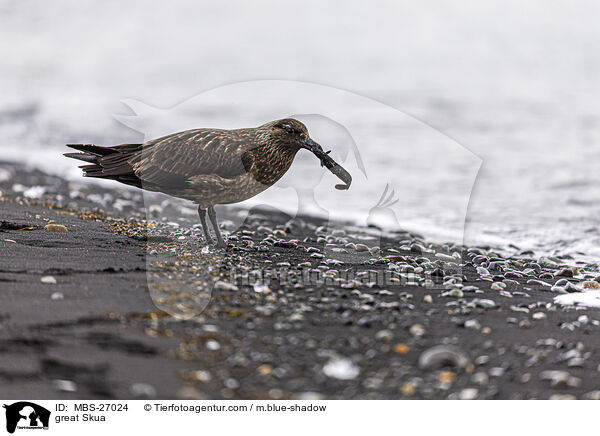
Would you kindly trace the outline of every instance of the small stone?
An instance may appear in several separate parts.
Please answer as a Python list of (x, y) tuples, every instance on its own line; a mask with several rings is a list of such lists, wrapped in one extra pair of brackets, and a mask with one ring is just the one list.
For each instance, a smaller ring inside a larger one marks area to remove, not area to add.
[(565, 268), (558, 271), (555, 274), (556, 277), (562, 277), (573, 278), (574, 276), (573, 270), (569, 268)]
[(583, 286), (584, 289), (600, 289), (600, 283), (599, 283), (595, 281), (583, 281), (585, 282), (581, 282), (580, 285)]
[(393, 333), (389, 330), (381, 330), (376, 333), (375, 338), (381, 341), (386, 343), (390, 343), (392, 341), (393, 337)]
[(266, 285), (260, 282), (256, 282), (253, 286), (253, 290), (258, 293), (261, 293), (268, 294), (271, 292), (269, 287)]
[(587, 325), (589, 322), (589, 317), (586, 315), (580, 315), (577, 320), (580, 324), (585, 325)]
[(409, 352), (410, 348), (408, 345), (401, 343), (400, 344), (396, 344), (393, 349), (394, 352), (398, 354), (405, 354)]
[(70, 380), (56, 379), (57, 380), (53, 380), (53, 384), (56, 389), (63, 392), (75, 392), (77, 391), (77, 387), (76, 383)]
[(363, 244), (356, 244), (355, 248), (357, 252), (365, 252), (369, 251), (369, 247), (367, 245)]
[(139, 399), (152, 399), (156, 397), (157, 393), (156, 389), (152, 385), (145, 383), (135, 383), (130, 386), (129, 390), (134, 398)]
[(205, 345), (207, 349), (208, 349), (211, 351), (216, 351), (220, 349), (221, 348), (220, 343), (214, 340), (208, 340)]
[(433, 299), (431, 295), (425, 295), (423, 298), (423, 300), (424, 302), (429, 304), (433, 303)]
[(476, 358), (474, 362), (477, 366), (481, 365), (485, 365), (490, 362), (490, 357), (487, 355), (481, 355)]
[(197, 371), (192, 371), (185, 374), (185, 378), (191, 380), (203, 382), (208, 382), (212, 380), (212, 376), (210, 372), (205, 370), (195, 370)]
[(567, 365), (569, 367), (583, 367), (585, 362), (585, 361), (583, 358), (579, 357), (575, 357), (568, 360)]
[(500, 367), (491, 367), (489, 371), (489, 375), (492, 377), (501, 377), (503, 376), (505, 372), (504, 368)]
[(545, 313), (541, 312), (535, 312), (537, 313), (533, 313), (532, 316), (533, 319), (538, 320), (545, 319), (547, 317)]
[(409, 330), (410, 334), (416, 337), (420, 337), (424, 335), (426, 331), (424, 327), (420, 324), (415, 324), (411, 326)]
[(347, 358), (332, 358), (325, 364), (323, 368), (323, 372), (326, 376), (342, 380), (349, 380), (354, 379), (359, 376), (360, 371), (358, 366), (354, 362)]
[(474, 383), (481, 386), (487, 385), (489, 381), (489, 377), (485, 372), (481, 371), (472, 375), (471, 380)]
[(487, 327), (484, 327), (481, 331), (482, 334), (490, 334), (492, 330), (490, 329), (492, 328), (485, 326)]
[(478, 320), (474, 319), (470, 319), (472, 320), (466, 320), (463, 327), (477, 330), (479, 330), (481, 329), (481, 325)]
[(565, 285), (564, 289), (569, 293), (574, 293), (581, 292), (583, 288), (579, 285), (574, 284), (570, 282), (569, 282)]
[(462, 290), (460, 289), (453, 289), (451, 290), (443, 293), (442, 296), (447, 296), (456, 298), (460, 298), (464, 297), (464, 294)]
[(443, 383), (453, 383), (456, 379), (456, 373), (449, 371), (441, 371), (438, 376), (438, 380)]
[(496, 303), (492, 300), (488, 299), (479, 299), (477, 298), (472, 300), (472, 303), (477, 307), (486, 308), (492, 308), (496, 307)]
[(48, 284), (57, 284), (57, 280), (52, 276), (45, 276), (40, 279), (41, 283)]
[(51, 299), (54, 300), (60, 300), (64, 299), (64, 294), (61, 292), (54, 292), (53, 294), (52, 292)]
[(229, 378), (224, 381), (224, 386), (229, 389), (235, 390), (235, 389), (239, 388), (240, 384), (236, 379), (232, 378)]
[(585, 400), (600, 400), (600, 390), (594, 390), (596, 391), (591, 391), (585, 394), (584, 394), (582, 398)]
[(44, 229), (48, 231), (60, 232), (64, 232), (68, 231), (67, 227), (63, 225), (57, 224), (48, 224), (44, 226)]
[(560, 388), (567, 387), (578, 387), (581, 383), (581, 379), (572, 376), (566, 371), (554, 370), (542, 371), (539, 377), (543, 380), (549, 380), (552, 386)]
[(325, 397), (323, 395), (317, 392), (313, 392), (309, 391), (308, 392), (304, 392), (298, 393), (295, 397), (296, 399), (301, 400), (321, 400)]
[(408, 396), (413, 396), (416, 391), (416, 387), (413, 383), (407, 382), (408, 383), (404, 383), (401, 387), (401, 391), (403, 395)]
[(503, 291), (505, 287), (502, 286), (498, 283), (496, 282), (491, 285), (491, 290), (496, 291)]
[(529, 320), (525, 319), (523, 320), (521, 320), (518, 325), (519, 325), (520, 328), (530, 328), (531, 326), (531, 324)]
[(257, 369), (257, 373), (264, 376), (269, 375), (271, 375), (273, 372), (273, 368), (272, 366), (267, 364), (262, 364), (264, 365), (260, 365)]
[(482, 276), (489, 276), (490, 274), (490, 273), (486, 268), (482, 267), (477, 267), (477, 273)]
[(458, 397), (461, 400), (473, 400), (477, 398), (479, 392), (478, 389), (472, 388), (466, 388), (459, 392)]
[(214, 284), (214, 288), (215, 290), (226, 291), (238, 291), (239, 289), (237, 286), (231, 283), (226, 282), (222, 281), (218, 281)]
[(573, 395), (569, 394), (555, 394), (551, 396), (550, 395), (549, 400), (574, 400), (578, 399)]

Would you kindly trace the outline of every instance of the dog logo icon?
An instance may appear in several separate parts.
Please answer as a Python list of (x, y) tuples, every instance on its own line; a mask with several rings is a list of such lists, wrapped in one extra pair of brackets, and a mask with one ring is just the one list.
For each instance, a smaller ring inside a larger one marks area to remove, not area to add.
[(14, 433), (16, 429), (48, 429), (50, 416), (51, 412), (43, 407), (31, 402), (21, 401), (23, 402), (17, 402), (10, 405), (2, 405), (6, 410), (6, 428), (9, 433)]

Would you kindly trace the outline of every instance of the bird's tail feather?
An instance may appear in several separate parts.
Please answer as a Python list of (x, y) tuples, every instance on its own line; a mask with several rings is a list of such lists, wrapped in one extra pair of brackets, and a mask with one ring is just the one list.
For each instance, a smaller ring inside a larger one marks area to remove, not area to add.
[(84, 173), (84, 177), (106, 178), (116, 180), (134, 186), (141, 187), (141, 181), (134, 172), (131, 161), (141, 149), (142, 144), (125, 144), (114, 146), (104, 147), (91, 144), (67, 144), (67, 146), (81, 152), (77, 153), (65, 153), (65, 157), (81, 160), (89, 164), (80, 166)]

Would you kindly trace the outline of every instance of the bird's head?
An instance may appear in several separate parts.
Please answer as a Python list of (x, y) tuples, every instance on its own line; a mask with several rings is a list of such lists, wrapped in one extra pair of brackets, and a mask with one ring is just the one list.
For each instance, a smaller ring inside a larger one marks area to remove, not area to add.
[(286, 148), (295, 153), (301, 149), (305, 149), (313, 153), (321, 161), (321, 165), (326, 167), (346, 184), (344, 185), (337, 184), (336, 189), (348, 189), (352, 180), (351, 175), (338, 164), (329, 156), (329, 152), (325, 152), (320, 144), (309, 137), (308, 130), (304, 124), (299, 121), (292, 118), (286, 118), (268, 123), (270, 141), (280, 147)]
[(269, 123), (269, 136), (272, 142), (281, 147), (288, 147), (292, 150), (297, 151), (303, 147), (312, 151), (312, 147), (317, 147), (322, 150), (322, 148), (315, 142), (310, 139), (307, 127), (299, 121), (291, 118), (287, 118)]

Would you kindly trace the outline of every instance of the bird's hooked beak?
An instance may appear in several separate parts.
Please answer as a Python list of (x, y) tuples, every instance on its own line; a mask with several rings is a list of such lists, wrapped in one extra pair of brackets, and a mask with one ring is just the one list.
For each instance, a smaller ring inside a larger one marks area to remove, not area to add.
[(334, 187), (339, 190), (345, 190), (349, 189), (352, 179), (351, 175), (342, 167), (329, 156), (330, 151), (325, 152), (321, 146), (310, 138), (308, 138), (303, 142), (304, 147), (320, 159), (321, 165), (326, 167), (341, 180), (346, 184), (338, 184)]

